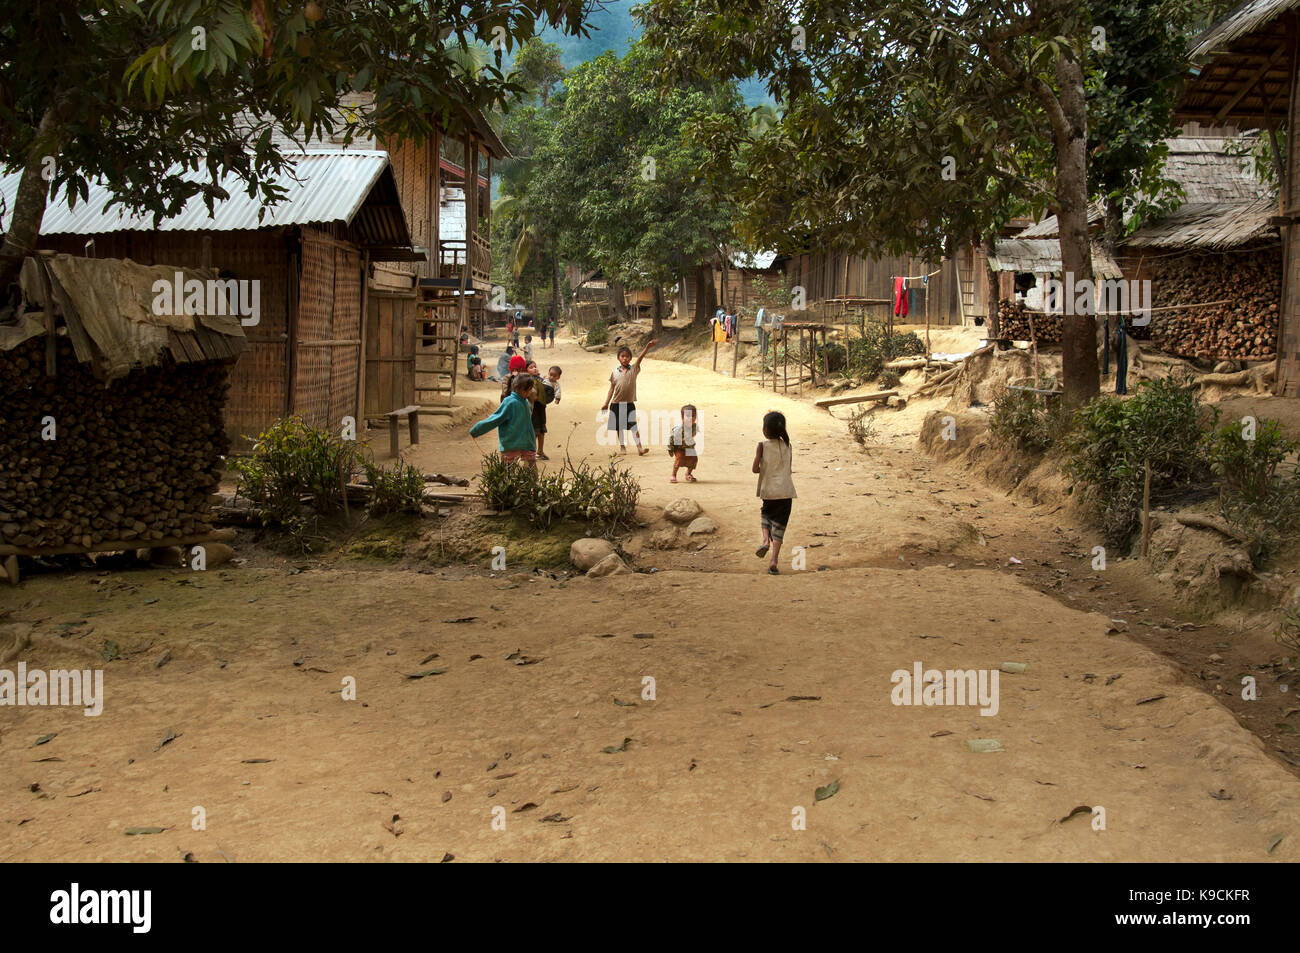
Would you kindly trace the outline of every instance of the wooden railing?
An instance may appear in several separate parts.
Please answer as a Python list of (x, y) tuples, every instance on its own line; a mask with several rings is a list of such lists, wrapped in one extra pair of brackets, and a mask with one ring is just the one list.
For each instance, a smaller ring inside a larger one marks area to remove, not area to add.
[[(468, 249), (468, 259), (470, 267), (470, 280), (476, 287), (485, 288), (489, 285), (492, 259), (490, 243), (479, 234), (474, 232), (471, 236)], [(445, 277), (459, 277), (465, 264), (467, 253), (466, 242), (462, 240), (445, 240), (439, 242), (440, 276)]]

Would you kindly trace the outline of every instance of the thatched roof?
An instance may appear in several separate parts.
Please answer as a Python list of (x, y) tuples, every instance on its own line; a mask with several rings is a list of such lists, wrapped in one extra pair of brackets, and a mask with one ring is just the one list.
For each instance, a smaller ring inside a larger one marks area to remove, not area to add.
[[(1252, 140), (1242, 139), (1185, 136), (1166, 140), (1169, 150), (1163, 173), (1180, 186), (1185, 196), (1184, 204), (1172, 213), (1147, 223), (1136, 233), (1125, 240), (1123, 244), (1144, 247), (1201, 247), (1210, 249), (1234, 247), (1275, 233), (1266, 220), (1276, 212), (1276, 196), (1250, 170), (1244, 152)], [(1056, 216), (1049, 216), (1039, 223), (1016, 234), (1017, 239), (1055, 238), (1059, 230)], [(1103, 215), (1100, 203), (1092, 203), (1089, 208), (1089, 225), (1099, 224)]]
[(1256, 240), (1276, 236), (1277, 230), (1269, 224), (1269, 217), (1277, 215), (1277, 202), (1270, 197), (1249, 202), (1223, 203), (1190, 203), (1133, 233), (1123, 243), (1129, 247), (1200, 248), (1210, 250), (1233, 248)]
[(1241, 127), (1265, 126), (1286, 121), (1292, 65), (1287, 54), (1287, 24), (1300, 10), (1300, 0), (1248, 0), (1194, 40), (1190, 53), (1194, 66), (1183, 90), (1176, 116), (1183, 121), (1196, 121), (1212, 125), (1232, 123)]
[[(989, 262), (994, 271), (1020, 273), (1049, 274), (1060, 274), (1064, 271), (1058, 239), (1027, 239), (1017, 238), (996, 241), (996, 254), (990, 257)], [(1100, 279), (1124, 277), (1116, 261), (1099, 248), (1094, 247), (1092, 251), (1094, 277)]]
[[(20, 278), (24, 307), (16, 313), (0, 313), (0, 352), (12, 349), (25, 341), (47, 333), (46, 310), (62, 321), (55, 333), (66, 331), (79, 361), (92, 364), (97, 376), (108, 381), (124, 376), (134, 368), (158, 365), (165, 351), (176, 364), (235, 358), (248, 347), (239, 317), (225, 314), (158, 314), (154, 306), (158, 298), (153, 286), (160, 280), (173, 284), (179, 272), (183, 281), (216, 279), (216, 271), (141, 265), (129, 260), (80, 258), (64, 254), (25, 259)], [(52, 300), (48, 301), (43, 287), (48, 279)], [(42, 264), (48, 271), (41, 276)]]

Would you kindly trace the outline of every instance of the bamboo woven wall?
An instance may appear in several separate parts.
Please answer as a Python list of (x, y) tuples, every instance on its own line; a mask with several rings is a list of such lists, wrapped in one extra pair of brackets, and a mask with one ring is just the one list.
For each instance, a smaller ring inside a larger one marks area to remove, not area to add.
[[(254, 231), (198, 233), (192, 232), (118, 232), (94, 236), (94, 257), (128, 258), (144, 265), (158, 264), (197, 267), (204, 264), (204, 238), (210, 239), (210, 268), (230, 271), (239, 279), (259, 280), (259, 324), (243, 328), (250, 348), (240, 356), (230, 375), (231, 386), (225, 410), (225, 430), (236, 449), (246, 445), (243, 436), (256, 436), (288, 410), (287, 305), (292, 268), (286, 228)], [(67, 235), (42, 238), (41, 247), (78, 255), (85, 254), (86, 236)]]
[(331, 238), (325, 231), (303, 227), (297, 319), (295, 330), (295, 366), (292, 410), (310, 425), (337, 431), (344, 416), (357, 416), (356, 396), (360, 363), (361, 326), (360, 305), (360, 249)]

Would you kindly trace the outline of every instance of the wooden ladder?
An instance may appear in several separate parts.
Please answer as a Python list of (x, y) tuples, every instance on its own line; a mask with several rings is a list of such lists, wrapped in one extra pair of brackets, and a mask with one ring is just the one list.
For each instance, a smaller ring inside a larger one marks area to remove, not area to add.
[(415, 345), (415, 400), (424, 413), (448, 412), (454, 396), (458, 374), (460, 305), (459, 298), (438, 293), (442, 289), (423, 289), (423, 297), (416, 305), (420, 313), (417, 319)]
[(975, 258), (972, 247), (967, 246), (956, 257), (957, 270), (959, 285), (962, 320), (962, 325), (973, 325), (976, 316), (977, 302), (975, 287)]

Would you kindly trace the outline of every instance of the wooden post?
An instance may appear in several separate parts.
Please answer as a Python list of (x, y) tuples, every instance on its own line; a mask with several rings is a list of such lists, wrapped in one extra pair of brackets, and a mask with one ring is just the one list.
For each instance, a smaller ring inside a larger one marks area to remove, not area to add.
[(717, 339), (716, 323), (713, 332), (713, 363), (712, 368), (715, 373), (717, 370), (718, 343)]
[(56, 348), (57, 344), (54, 311), (55, 304), (52, 289), (52, 282), (49, 274), (46, 256), (42, 255), (36, 258), (45, 302), (44, 311), (44, 319), (46, 335), (45, 346), (45, 375), (49, 377), (56, 377)]
[(738, 360), (741, 330), (737, 320), (734, 335), (733, 363), (731, 376), (735, 378), (738, 367)]
[(1150, 460), (1148, 457), (1144, 462), (1144, 483), (1142, 517), (1141, 554), (1143, 558), (1147, 557), (1150, 533), (1150, 501), (1151, 469)]
[(366, 352), (369, 297), (368, 280), (370, 257), (370, 251), (367, 247), (362, 254), (361, 293), (361, 318), (359, 352), (359, 365), (356, 420), (364, 425), (366, 407), (365, 395), (366, 391)]

